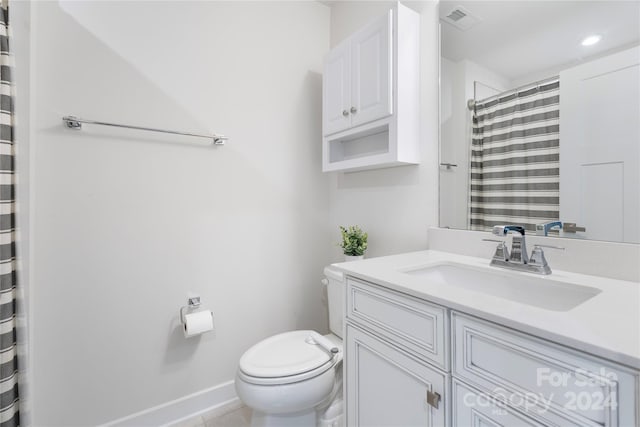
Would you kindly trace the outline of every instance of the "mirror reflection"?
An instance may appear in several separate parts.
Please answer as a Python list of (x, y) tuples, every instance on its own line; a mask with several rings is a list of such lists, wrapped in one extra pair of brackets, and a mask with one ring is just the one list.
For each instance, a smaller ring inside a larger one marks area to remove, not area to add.
[(489, 231), (493, 225), (515, 224), (524, 226), (530, 234), (640, 243), (640, 3), (633, 1), (575, 1), (571, 2), (511, 1), (444, 1), (440, 3), (441, 45), (440, 227)]

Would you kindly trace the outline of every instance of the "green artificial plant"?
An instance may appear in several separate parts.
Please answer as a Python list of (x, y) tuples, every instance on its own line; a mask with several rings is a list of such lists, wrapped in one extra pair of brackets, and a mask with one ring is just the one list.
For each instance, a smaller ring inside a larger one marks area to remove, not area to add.
[(359, 228), (361, 227), (357, 226), (350, 226), (346, 228), (342, 226), (339, 227), (342, 235), (342, 241), (339, 245), (343, 250), (344, 254), (350, 256), (362, 256), (367, 248), (367, 241), (368, 235)]

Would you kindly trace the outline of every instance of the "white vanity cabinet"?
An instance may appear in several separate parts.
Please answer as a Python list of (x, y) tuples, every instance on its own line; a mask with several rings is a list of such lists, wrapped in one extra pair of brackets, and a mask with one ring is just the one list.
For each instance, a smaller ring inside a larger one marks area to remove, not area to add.
[(444, 369), (448, 364), (448, 354), (445, 340), (447, 320), (446, 309), (358, 280), (348, 279), (347, 284), (345, 340), (345, 363), (346, 426), (447, 426), (449, 403), (446, 398), (450, 382), (449, 376)]
[(450, 425), (459, 427), (482, 426), (569, 426), (633, 427), (640, 425), (640, 371), (554, 343), (366, 281), (347, 276), (345, 312), (345, 378), (346, 418), (348, 426), (377, 426), (381, 425), (412, 426)]
[(399, 3), (383, 16), (349, 37), (329, 52), (324, 59), (323, 82), (323, 171), (356, 170), (405, 164), (419, 163), (419, 14)]

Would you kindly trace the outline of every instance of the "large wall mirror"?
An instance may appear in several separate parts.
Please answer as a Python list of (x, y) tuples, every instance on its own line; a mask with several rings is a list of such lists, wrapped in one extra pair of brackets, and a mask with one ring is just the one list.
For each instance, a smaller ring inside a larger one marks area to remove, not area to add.
[(532, 234), (624, 242), (640, 243), (640, 1), (448, 1), (440, 2), (441, 40), (440, 227), (489, 231), (496, 224), (522, 224)]

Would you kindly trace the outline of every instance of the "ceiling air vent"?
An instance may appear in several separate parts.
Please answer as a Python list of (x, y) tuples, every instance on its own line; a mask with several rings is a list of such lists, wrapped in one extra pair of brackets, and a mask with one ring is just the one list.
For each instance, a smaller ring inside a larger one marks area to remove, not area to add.
[(461, 6), (456, 6), (452, 11), (442, 18), (442, 21), (446, 22), (463, 31), (465, 31), (469, 29), (482, 20), (480, 18), (473, 15), (466, 9)]
[(446, 18), (456, 22), (463, 18), (467, 16), (467, 14), (463, 12), (464, 11), (458, 9), (454, 9)]

